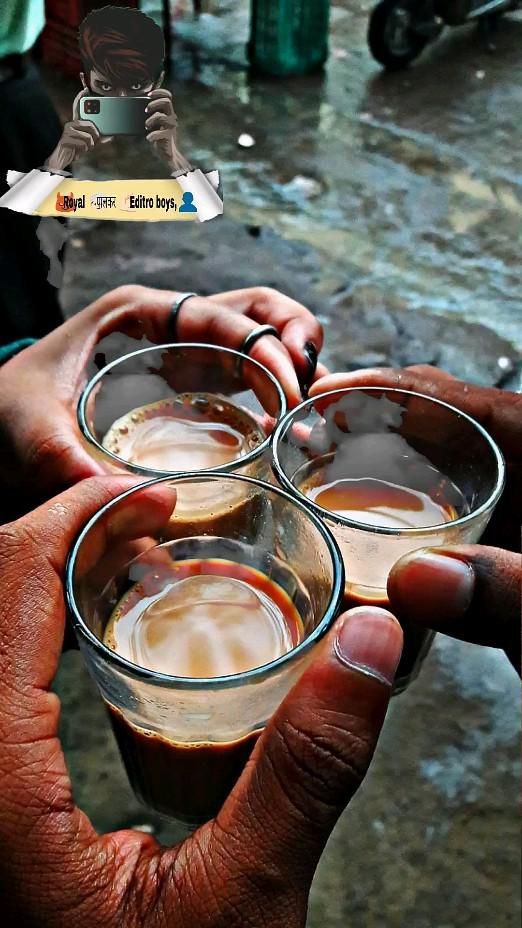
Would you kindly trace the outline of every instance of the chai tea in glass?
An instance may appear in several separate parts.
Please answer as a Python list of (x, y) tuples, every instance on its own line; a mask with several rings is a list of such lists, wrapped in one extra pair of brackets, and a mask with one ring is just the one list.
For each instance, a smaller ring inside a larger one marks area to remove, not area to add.
[[(157, 673), (196, 679), (234, 676), (275, 661), (299, 645), (304, 638), (304, 627), (299, 611), (283, 588), (257, 569), (231, 560), (195, 558), (174, 563), (171, 570), (155, 575), (155, 590), (138, 583), (124, 596), (114, 611), (105, 630), (104, 643), (126, 660)], [(127, 723), (120, 710), (110, 709), (111, 720), (134, 790), (145, 802), (167, 813), (172, 811), (175, 795), (178, 815), (188, 814), (192, 821), (203, 820), (221, 805), (237, 778), (258, 736), (257, 730), (236, 741), (187, 745), (139, 730)], [(209, 778), (209, 770), (220, 771)]]
[[(251, 478), (213, 473), (183, 478), (164, 478), (154, 483), (168, 483), (186, 498), (192, 493), (196, 516), (176, 511), (157, 535), (114, 544), (92, 564), (92, 533), (100, 531), (99, 521), (110, 523), (113, 507), (132, 504), (139, 486), (108, 505), (89, 523), (72, 550), (67, 571), (67, 591), (80, 646), (104, 699), (131, 783), (138, 797), (157, 811), (194, 826), (215, 815), (236, 781), (263, 727), (310, 660), (314, 646), (337, 616), (344, 587), (343, 565), (336, 543), (322, 520), (296, 499), (277, 488)], [(222, 515), (222, 499), (237, 499), (226, 522)]]
[[(278, 480), (322, 516), (335, 534), (346, 566), (345, 607), (371, 603), (387, 607), (387, 579), (393, 566), (401, 556), (420, 548), (477, 541), (484, 530), (503, 488), (504, 466), (498, 447), (480, 425), (459, 410), (430, 397), (405, 391), (375, 387), (340, 389), (312, 398), (290, 412), (277, 428), (273, 443), (274, 469)], [(404, 688), (417, 673), (431, 641), (432, 634), (411, 624), (404, 628), (404, 651), (397, 673), (396, 692)]]
[(268, 477), (269, 471), (265, 457), (272, 431), (286, 408), (286, 401), (280, 384), (264, 366), (238, 352), (212, 345), (179, 343), (142, 349), (112, 362), (94, 376), (83, 392), (78, 407), (78, 422), (90, 449), (108, 469), (125, 470), (148, 477), (213, 470)]

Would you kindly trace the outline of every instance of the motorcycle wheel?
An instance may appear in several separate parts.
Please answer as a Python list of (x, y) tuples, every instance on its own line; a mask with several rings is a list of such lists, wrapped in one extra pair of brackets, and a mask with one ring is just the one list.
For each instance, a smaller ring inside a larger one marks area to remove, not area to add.
[(378, 63), (389, 70), (399, 70), (406, 67), (419, 56), (429, 41), (428, 37), (419, 34), (412, 28), (413, 16), (410, 0), (383, 0), (374, 8), (370, 16), (367, 39), (371, 53)]

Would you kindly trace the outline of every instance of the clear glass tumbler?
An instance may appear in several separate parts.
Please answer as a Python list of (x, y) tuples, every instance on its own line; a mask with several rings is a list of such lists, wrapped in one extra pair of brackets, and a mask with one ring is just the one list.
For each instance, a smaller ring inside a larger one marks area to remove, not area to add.
[(130, 472), (146, 478), (214, 470), (224, 473), (237, 472), (267, 480), (271, 477), (268, 453), (270, 436), (277, 422), (286, 412), (286, 399), (281, 386), (269, 370), (248, 356), (224, 347), (195, 343), (178, 343), (141, 349), (113, 361), (96, 374), (85, 387), (78, 403), (78, 421), (89, 450), (107, 470)]
[[(402, 390), (372, 387), (339, 389), (310, 399), (286, 414), (273, 435), (273, 469), (280, 484), (321, 516), (333, 531), (344, 557), (346, 578), (345, 603), (347, 607), (364, 603), (387, 605), (387, 579), (393, 565), (402, 556), (418, 548), (476, 542), (484, 531), (503, 489), (505, 468), (501, 452), (486, 431), (465, 413), (434, 398)], [(411, 624), (404, 628), (405, 646), (397, 677), (395, 692), (404, 689), (418, 672), (433, 635)]]
[[(69, 556), (66, 581), (67, 598), (80, 648), (105, 702), (131, 783), (139, 799), (159, 812), (194, 826), (214, 816), (238, 777), (262, 728), (312, 658), (314, 648), (340, 611), (344, 587), (344, 567), (338, 547), (324, 521), (293, 496), (276, 487), (248, 477), (213, 473), (174, 479), (166, 477), (146, 484), (167, 483), (189, 495), (195, 489), (195, 506), (191, 516), (176, 512), (157, 535), (118, 542), (113, 540), (106, 551), (96, 550), (117, 505), (132, 507), (135, 494), (144, 488), (142, 484), (121, 495), (97, 513), (81, 532)], [(154, 597), (172, 583), (174, 572), (192, 560), (200, 563), (211, 558), (255, 570), (283, 590), (300, 616), (301, 640), (278, 658), (262, 666), (226, 676), (202, 678), (169, 675), (139, 666), (106, 645), (106, 629), (117, 604), (134, 592)], [(211, 487), (212, 493), (200, 493), (201, 483)], [(232, 512), (227, 502), (232, 496), (238, 499)], [(230, 484), (241, 485), (242, 492), (231, 491)]]

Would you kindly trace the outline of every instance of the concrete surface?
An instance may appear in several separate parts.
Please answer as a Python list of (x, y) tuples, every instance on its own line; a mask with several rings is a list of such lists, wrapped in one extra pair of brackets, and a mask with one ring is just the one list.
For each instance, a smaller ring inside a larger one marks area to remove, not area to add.
[[(503, 381), (507, 357), (510, 385), (520, 383), (520, 258), (522, 203), (522, 19), (514, 17), (501, 23), (496, 56), (484, 53), (470, 29), (452, 30), (407, 73), (383, 77), (370, 59), (364, 39), (369, 6), (344, 2), (333, 5), (331, 59), (325, 76), (285, 82), (250, 81), (242, 65), (248, 4), (221, 0), (198, 24), (176, 19), (174, 86), (182, 147), (198, 164), (222, 170), (226, 217), (205, 226), (74, 223), (62, 296), (66, 312), (74, 312), (109, 286), (132, 281), (207, 292), (255, 283), (275, 285), (312, 306), (326, 325), (326, 359), (335, 369), (385, 363), (433, 362), (482, 384)], [(513, 928), (520, 923), (520, 848), (516, 810), (519, 776), (519, 686), (515, 676), (500, 654), (439, 638), (412, 690), (395, 700), (370, 774), (355, 802), (342, 819), (326, 851), (312, 893), (309, 928)], [(57, 685), (63, 701), (63, 734), (78, 799), (101, 830), (152, 821), (164, 841), (173, 833), (140, 808), (130, 793), (108, 726), (77, 655), (66, 656)], [(83, 177), (162, 176), (162, 166), (143, 148), (119, 144), (93, 153), (76, 171)], [(49, 85), (65, 118), (77, 88), (74, 82), (48, 75)], [(236, 147), (239, 133), (252, 133), (257, 144), (247, 151)]]

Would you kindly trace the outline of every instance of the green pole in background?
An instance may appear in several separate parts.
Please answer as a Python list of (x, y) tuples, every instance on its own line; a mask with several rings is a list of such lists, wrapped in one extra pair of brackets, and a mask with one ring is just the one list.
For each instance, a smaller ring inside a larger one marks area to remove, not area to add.
[(249, 46), (249, 58), (251, 67), (254, 72), (275, 76), (301, 75), (318, 70), (323, 66), (328, 56), (329, 0), (251, 0), (251, 30)]

